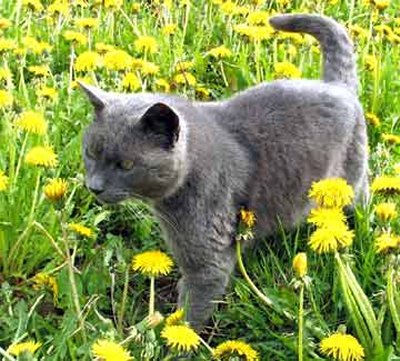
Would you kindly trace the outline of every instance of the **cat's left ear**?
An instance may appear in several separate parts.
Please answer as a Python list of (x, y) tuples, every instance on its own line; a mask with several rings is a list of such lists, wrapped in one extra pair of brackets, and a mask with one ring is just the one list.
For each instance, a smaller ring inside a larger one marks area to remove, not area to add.
[(88, 97), (90, 101), (94, 107), (96, 111), (101, 111), (107, 104), (107, 92), (104, 91), (94, 86), (86, 84), (80, 81), (77, 82), (84, 91)]
[(173, 147), (179, 138), (180, 128), (180, 121), (178, 116), (173, 109), (164, 103), (159, 102), (153, 105), (145, 112), (140, 121), (144, 131), (148, 132), (155, 136), (156, 139), (160, 141), (162, 146), (169, 148)]

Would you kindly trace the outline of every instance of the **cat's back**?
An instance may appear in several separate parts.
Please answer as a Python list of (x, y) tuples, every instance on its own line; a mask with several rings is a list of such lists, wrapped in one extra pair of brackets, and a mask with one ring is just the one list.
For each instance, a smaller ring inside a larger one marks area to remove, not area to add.
[[(280, 120), (292, 126), (305, 120), (300, 115), (307, 115), (307, 118), (313, 120), (314, 117), (321, 119), (327, 118), (331, 115), (336, 114), (340, 115), (347, 112), (359, 111), (361, 108), (356, 96), (343, 86), (330, 83), (326, 83), (316, 80), (281, 80), (268, 83), (263, 83), (257, 86), (252, 87), (238, 94), (226, 101), (220, 103), (220, 115), (218, 120), (223, 126), (234, 129), (244, 128), (248, 128), (252, 126), (259, 126), (263, 127), (263, 124), (272, 123), (268, 126), (274, 126), (277, 118), (274, 114), (284, 116)], [(307, 126), (311, 124), (309, 120), (303, 124)], [(344, 119), (338, 119), (340, 123)]]
[(344, 177), (355, 187), (359, 187), (361, 175), (366, 169), (366, 129), (360, 105), (355, 95), (342, 86), (310, 80), (288, 81), (283, 80), (260, 85), (238, 94), (228, 101), (210, 105), (210, 111), (215, 114), (214, 119), (235, 138), (238, 143), (249, 152), (254, 175), (248, 189), (250, 207), (255, 210), (259, 220), (259, 226), (268, 233), (275, 228), (277, 216), (288, 226), (293, 225), (308, 212), (307, 192), (313, 181), (329, 177)]

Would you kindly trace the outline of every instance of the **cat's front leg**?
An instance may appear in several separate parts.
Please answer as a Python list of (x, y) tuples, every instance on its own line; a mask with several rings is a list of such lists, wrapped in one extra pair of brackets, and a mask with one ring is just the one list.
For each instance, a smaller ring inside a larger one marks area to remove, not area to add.
[(221, 300), (226, 290), (235, 262), (235, 257), (233, 247), (218, 257), (214, 254), (213, 256), (215, 263), (205, 265), (196, 272), (183, 270), (183, 275), (179, 282), (179, 298), (178, 305), (186, 310), (186, 319), (194, 329), (199, 330), (204, 326), (206, 322), (210, 317), (217, 301)]

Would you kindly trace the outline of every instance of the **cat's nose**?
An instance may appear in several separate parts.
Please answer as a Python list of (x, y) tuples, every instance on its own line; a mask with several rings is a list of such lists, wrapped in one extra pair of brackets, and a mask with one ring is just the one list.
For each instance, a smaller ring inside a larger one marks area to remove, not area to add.
[(87, 178), (86, 183), (87, 188), (93, 193), (97, 195), (103, 192), (104, 190), (104, 183), (102, 178), (97, 175), (95, 175)]

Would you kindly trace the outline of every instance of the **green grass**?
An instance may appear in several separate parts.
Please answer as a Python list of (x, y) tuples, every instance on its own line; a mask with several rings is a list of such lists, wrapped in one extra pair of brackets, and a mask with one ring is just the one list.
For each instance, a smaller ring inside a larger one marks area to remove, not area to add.
[[(154, 1), (126, 2), (121, 8), (109, 8), (99, 5), (85, 7), (68, 5), (66, 13), (51, 13), (51, 1), (43, 1), (43, 10), (33, 10), (22, 1), (3, 0), (0, 11), (0, 17), (10, 20), (11, 26), (2, 28), (0, 19), (0, 69), (9, 68), (12, 78), (0, 76), (0, 90), (7, 90), (15, 98), (11, 105), (4, 107), (0, 96), (0, 168), (8, 177), (8, 185), (0, 194), (0, 350), (7, 350), (10, 344), (27, 340), (41, 341), (42, 346), (35, 354), (39, 360), (88, 360), (92, 358), (90, 348), (97, 339), (131, 340), (123, 345), (139, 360), (173, 360), (174, 353), (160, 336), (163, 324), (152, 330), (144, 329), (141, 322), (147, 314), (150, 284), (147, 278), (132, 271), (130, 266), (133, 255), (153, 248), (166, 250), (159, 227), (146, 205), (134, 202), (113, 208), (99, 205), (84, 187), (84, 171), (81, 159), (81, 137), (92, 116), (92, 110), (82, 92), (69, 82), (82, 77), (107, 90), (123, 91), (122, 78), (126, 72), (134, 72), (140, 84), (136, 91), (161, 91), (157, 79), (165, 79), (171, 92), (193, 99), (220, 100), (262, 81), (270, 81), (279, 76), (274, 67), (277, 62), (288, 61), (298, 66), (304, 78), (320, 78), (320, 57), (317, 44), (273, 33), (259, 43), (235, 31), (235, 25), (245, 23), (247, 15), (227, 13), (228, 6), (211, 0), (175, 1), (171, 8)], [(334, 256), (313, 254), (306, 244), (312, 229), (306, 225), (290, 233), (283, 231), (267, 240), (262, 240), (244, 256), (244, 262), (248, 273), (256, 285), (274, 301), (273, 308), (263, 304), (253, 293), (238, 271), (233, 276), (230, 290), (215, 312), (211, 324), (201, 336), (213, 347), (228, 339), (243, 339), (259, 352), (261, 360), (297, 360), (297, 340), (298, 284), (290, 266), (295, 253), (307, 250), (310, 284), (305, 290), (305, 321), (304, 350), (307, 359), (323, 359), (318, 346), (321, 338), (345, 324), (349, 333), (358, 336), (356, 324), (346, 304)], [(371, 180), (382, 174), (396, 174), (395, 166), (399, 158), (399, 146), (384, 141), (382, 133), (398, 134), (400, 107), (400, 46), (399, 4), (393, 0), (390, 7), (378, 13), (369, 2), (333, 1), (267, 1), (256, 6), (256, 1), (237, 1), (249, 11), (322, 13), (333, 17), (348, 27), (358, 25), (366, 30), (366, 36), (354, 36), (358, 58), (361, 100), (365, 111), (375, 113), (380, 119), (380, 126), (368, 126), (370, 154)], [(356, 235), (353, 245), (342, 257), (349, 263), (377, 316), (384, 347), (380, 355), (369, 353), (367, 359), (386, 360), (391, 352), (400, 358), (399, 338), (387, 300), (388, 289), (386, 275), (391, 263), (394, 268), (394, 281), (398, 288), (398, 249), (389, 256), (375, 253), (374, 240), (382, 230), (400, 231), (398, 218), (383, 224), (373, 213), (373, 205), (385, 200), (385, 196), (375, 195), (366, 209), (357, 209), (351, 221)], [(156, 74), (146, 76), (141, 67), (117, 71), (102, 66), (86, 72), (72, 71), (76, 57), (100, 41), (126, 51), (134, 58), (152, 62), (160, 68)], [(176, 298), (175, 285), (180, 273), (175, 268), (171, 275), (156, 279), (156, 309), (166, 316), (172, 312)], [(48, 124), (46, 135), (29, 134), (15, 127), (15, 119), (24, 111), (33, 109), (43, 112)], [(41, 168), (25, 164), (25, 154), (35, 145), (51, 144), (58, 157), (58, 166), (50, 168)], [(42, 190), (48, 180), (57, 177), (68, 180), (68, 191), (64, 200), (56, 205), (46, 199)], [(135, 48), (134, 41), (141, 35), (151, 35), (157, 40), (158, 52), (144, 53)], [(175, 76), (183, 72), (177, 63), (192, 60), (192, 67), (188, 70), (196, 79), (195, 85), (177, 83)], [(36, 287), (32, 277), (43, 272), (54, 278), (59, 292), (55, 296), (49, 286)], [(81, 223), (91, 228), (96, 235), (90, 238), (79, 237), (66, 229), (66, 223)], [(95, 17), (101, 25), (91, 30), (79, 29), (74, 23), (75, 18)], [(64, 37), (65, 30), (79, 30), (89, 41), (85, 44), (73, 44)], [(28, 50), (27, 35), (50, 44), (51, 50), (35, 54), (36, 46)], [(216, 59), (208, 55), (208, 51), (223, 44), (233, 52), (231, 57)], [(44, 85), (57, 89), (57, 99), (47, 100), (37, 92)], [(27, 67), (32, 65), (48, 65), (49, 73), (43, 77), (32, 74)], [(210, 360), (210, 354), (204, 346), (192, 357), (196, 360)], [(162, 35), (163, 25), (177, 23), (176, 32), (170, 36)], [(367, 54), (376, 57), (377, 63), (375, 70), (367, 69)], [(3, 49), (2, 38), (14, 40), (13, 50)], [(381, 34), (377, 25), (387, 25), (393, 33)], [(55, 249), (55, 244), (62, 250), (60, 255)], [(397, 195), (390, 199), (399, 204)], [(296, 54), (287, 52), (294, 47)]]

